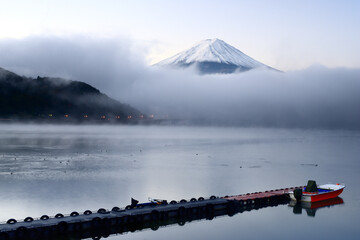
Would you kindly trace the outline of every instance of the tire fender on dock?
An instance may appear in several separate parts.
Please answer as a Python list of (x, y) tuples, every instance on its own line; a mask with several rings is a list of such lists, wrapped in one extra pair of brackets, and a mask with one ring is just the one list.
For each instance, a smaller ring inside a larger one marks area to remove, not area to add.
[(121, 209), (120, 208), (116, 206), (117, 207), (113, 207), (112, 210), (113, 212), (117, 212)]
[(81, 232), (83, 229), (83, 223), (81, 222), (76, 222), (72, 224), (72, 228), (74, 232)]
[(17, 223), (17, 220), (16, 220), (12, 218), (13, 219), (9, 219), (7, 222), (7, 224), (13, 224)]
[(235, 205), (235, 201), (232, 200), (227, 202), (227, 207), (228, 211), (234, 212), (232, 211), (234, 211), (236, 206)]
[(49, 218), (49, 216), (47, 215), (42, 215), (40, 218), (40, 220), (48, 220)]
[(85, 212), (84, 210), (84, 215), (88, 215), (92, 214), (92, 211), (88, 210), (86, 210)]
[(150, 214), (150, 219), (151, 221), (155, 221), (159, 220), (159, 216), (160, 216), (159, 212), (157, 210), (153, 210)]
[(45, 239), (47, 239), (51, 237), (53, 233), (53, 231), (51, 227), (47, 226), (48, 227), (44, 227), (40, 228), (41, 237)]
[(0, 240), (8, 240), (9, 239), (9, 235), (7, 233), (1, 232), (0, 233)]
[(16, 238), (19, 239), (27, 239), (27, 237), (28, 229), (26, 227), (22, 226), (16, 229)]
[(169, 219), (169, 213), (170, 212), (164, 211), (160, 213), (160, 219), (165, 221)]
[(210, 203), (208, 203), (207, 205), (206, 203), (205, 210), (206, 214), (213, 214), (214, 212), (214, 205)]
[(24, 222), (31, 222), (35, 220), (31, 217), (26, 217), (24, 220)]
[(58, 223), (57, 226), (57, 232), (61, 234), (64, 233), (66, 233), (68, 228), (68, 223), (64, 221), (62, 221)]
[(31, 228), (33, 229), (29, 229), (28, 232), (29, 239), (39, 239), (41, 237), (40, 234), (39, 230), (36, 228)]
[(105, 214), (107, 212), (106, 209), (102, 208), (101, 208), (99, 209), (98, 209), (97, 213)]
[(187, 209), (184, 207), (182, 206), (178, 208), (177, 213), (179, 217), (185, 217), (187, 214)]
[(101, 218), (100, 217), (96, 217), (92, 219), (91, 222), (91, 226), (94, 228), (100, 227), (101, 225)]
[(73, 217), (79, 216), (79, 213), (75, 211), (71, 213), (70, 216)]

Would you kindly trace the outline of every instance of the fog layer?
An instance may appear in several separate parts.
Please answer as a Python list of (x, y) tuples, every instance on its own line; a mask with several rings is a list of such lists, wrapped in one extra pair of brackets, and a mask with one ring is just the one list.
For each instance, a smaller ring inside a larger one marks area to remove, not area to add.
[(39, 76), (63, 77), (86, 82), (98, 88), (103, 92), (116, 99), (130, 104), (145, 113), (152, 114), (159, 118), (179, 119), (194, 123), (225, 125), (262, 126), (331, 128), (360, 128), (360, 70), (343, 68), (331, 69), (321, 66), (313, 66), (308, 69), (283, 73), (272, 71), (253, 71), (224, 75), (197, 75), (194, 69), (178, 70), (171, 70), (152, 67), (145, 64), (146, 48), (138, 49), (132, 41), (125, 39), (95, 39), (76, 37), (66, 39), (53, 37), (45, 38), (33, 38), (18, 40), (0, 40), (0, 66), (27, 76)]

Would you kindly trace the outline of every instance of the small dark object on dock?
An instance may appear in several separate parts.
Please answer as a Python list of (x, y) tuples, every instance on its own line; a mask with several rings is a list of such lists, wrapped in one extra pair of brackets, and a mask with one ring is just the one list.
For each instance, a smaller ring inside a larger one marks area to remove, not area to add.
[(302, 195), (302, 189), (300, 188), (296, 188), (294, 191), (294, 196), (298, 202), (299, 200), (300, 202)]

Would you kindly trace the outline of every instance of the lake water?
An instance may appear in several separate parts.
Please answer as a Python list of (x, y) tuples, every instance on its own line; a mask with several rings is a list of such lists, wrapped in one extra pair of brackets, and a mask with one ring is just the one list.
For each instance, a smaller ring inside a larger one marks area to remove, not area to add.
[(284, 205), (215, 218), (211, 221), (206, 220), (187, 223), (183, 226), (175, 225), (160, 228), (156, 231), (139, 231), (108, 237), (112, 239), (252, 239), (305, 239), (360, 239), (360, 233), (360, 131), (297, 130), (253, 128), (144, 126), (63, 126), (41, 125), (10, 125), (2, 124), (0, 128), (0, 222), (12, 218), (23, 219), (28, 216), (38, 217), (44, 214), (51, 215), (103, 208), (110, 209), (115, 206), (123, 207), (129, 204), (131, 196), (143, 202), (149, 197), (171, 200), (179, 200), (184, 198), (232, 195), (294, 186), (305, 185), (308, 179), (313, 179), (320, 183), (345, 183), (346, 188), (341, 197), (345, 203), (318, 209), (314, 218), (307, 215), (304, 209), (301, 214), (294, 214), (292, 206)]

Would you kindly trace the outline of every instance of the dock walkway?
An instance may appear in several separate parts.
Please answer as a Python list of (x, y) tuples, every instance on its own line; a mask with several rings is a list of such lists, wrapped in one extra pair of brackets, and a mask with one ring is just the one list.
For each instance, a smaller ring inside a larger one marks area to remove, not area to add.
[(300, 186), (298, 187), (294, 187), (286, 188), (271, 190), (263, 192), (257, 192), (244, 194), (240, 195), (232, 196), (225, 196), (224, 199), (240, 201), (249, 201), (253, 200), (254, 201), (261, 200), (273, 197), (285, 195), (297, 188), (303, 188), (306, 186)]

